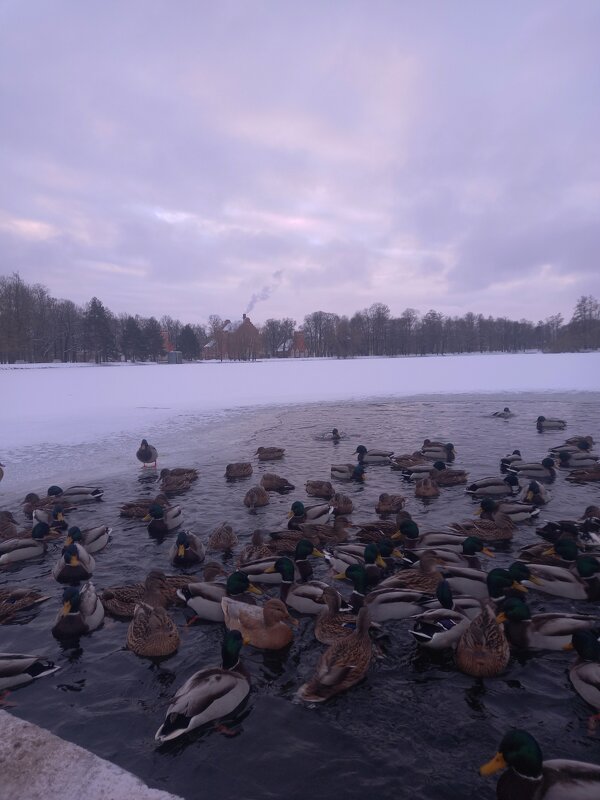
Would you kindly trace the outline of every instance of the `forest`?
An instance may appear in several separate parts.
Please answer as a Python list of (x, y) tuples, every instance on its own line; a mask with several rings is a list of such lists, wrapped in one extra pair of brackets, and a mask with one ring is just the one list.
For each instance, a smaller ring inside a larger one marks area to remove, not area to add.
[(0, 363), (29, 362), (33, 363), (66, 362), (156, 361), (163, 357), (166, 349), (180, 350), (187, 361), (208, 358), (236, 358), (250, 360), (298, 355), (317, 357), (395, 356), (526, 351), (563, 352), (600, 349), (600, 303), (592, 296), (580, 296), (568, 322), (559, 313), (537, 322), (487, 316), (470, 312), (460, 316), (446, 316), (432, 309), (421, 315), (410, 307), (395, 316), (385, 303), (376, 303), (349, 316), (318, 310), (306, 315), (300, 324), (289, 318), (270, 318), (261, 326), (251, 325), (251, 341), (240, 348), (227, 350), (221, 346), (226, 323), (233, 332), (242, 325), (211, 314), (205, 325), (183, 322), (166, 315), (159, 318), (113, 313), (95, 296), (83, 307), (69, 300), (53, 298), (41, 284), (28, 284), (15, 274), (0, 277)]

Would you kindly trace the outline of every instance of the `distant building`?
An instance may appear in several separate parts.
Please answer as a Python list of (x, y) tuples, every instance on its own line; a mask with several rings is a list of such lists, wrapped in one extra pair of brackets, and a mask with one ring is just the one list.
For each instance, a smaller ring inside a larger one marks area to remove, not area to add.
[(203, 348), (203, 359), (234, 360), (254, 360), (262, 356), (262, 343), (259, 330), (255, 327), (247, 315), (243, 314), (241, 322), (233, 323), (229, 320), (225, 321), (222, 326), (206, 344)]

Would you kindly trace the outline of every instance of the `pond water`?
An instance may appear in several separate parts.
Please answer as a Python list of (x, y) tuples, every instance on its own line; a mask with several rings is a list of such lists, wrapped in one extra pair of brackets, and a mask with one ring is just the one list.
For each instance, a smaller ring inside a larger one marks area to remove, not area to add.
[[(526, 727), (538, 740), (546, 758), (562, 757), (599, 762), (600, 735), (588, 735), (585, 722), (592, 711), (571, 688), (567, 673), (571, 653), (543, 653), (513, 660), (503, 676), (481, 683), (456, 671), (450, 653), (434, 657), (418, 651), (405, 622), (385, 623), (384, 657), (375, 661), (365, 682), (320, 707), (307, 707), (294, 701), (295, 691), (311, 674), (323, 647), (314, 640), (312, 618), (302, 617), (292, 647), (279, 654), (244, 648), (244, 662), (252, 677), (252, 693), (243, 714), (240, 734), (232, 739), (210, 730), (159, 748), (153, 739), (173, 693), (196, 669), (218, 662), (222, 627), (208, 622), (184, 627), (191, 613), (182, 607), (172, 611), (182, 634), (178, 654), (159, 663), (137, 657), (125, 648), (127, 624), (107, 617), (101, 629), (67, 646), (56, 642), (50, 633), (63, 590), (52, 578), (51, 570), (61, 550), (52, 544), (46, 558), (1, 571), (0, 584), (35, 586), (53, 598), (0, 630), (2, 652), (40, 652), (62, 666), (58, 672), (10, 694), (14, 713), (83, 746), (144, 778), (148, 783), (186, 797), (304, 798), (365, 797), (441, 800), (495, 797), (495, 779), (480, 779), (476, 768), (494, 754), (501, 737), (510, 726)], [(468, 469), (471, 479), (498, 474), (499, 458), (518, 446), (527, 460), (540, 460), (551, 446), (576, 433), (600, 437), (600, 395), (595, 393), (508, 395), (455, 395), (242, 410), (218, 415), (180, 418), (160, 431), (172, 444), (160, 453), (159, 466), (197, 466), (201, 477), (179, 501), (187, 529), (206, 537), (223, 520), (233, 525), (243, 546), (257, 527), (281, 526), (293, 499), (306, 499), (303, 487), (306, 479), (329, 479), (329, 464), (354, 460), (355, 446), (388, 447), (397, 453), (415, 451), (426, 437), (454, 442), (457, 452), (456, 468)], [(113, 473), (96, 476), (105, 490), (105, 501), (70, 512), (68, 522), (84, 528), (103, 523), (113, 526), (112, 542), (96, 557), (95, 588), (142, 580), (152, 566), (172, 572), (167, 555), (173, 535), (160, 544), (149, 536), (143, 523), (119, 518), (120, 503), (156, 493), (158, 487), (133, 458), (137, 443), (131, 442), (131, 460), (115, 462)], [(363, 485), (337, 485), (354, 499), (353, 521), (375, 519), (374, 506), (381, 491), (406, 494), (409, 511), (424, 530), (472, 516), (473, 504), (461, 486), (446, 488), (436, 501), (415, 500), (411, 485), (386, 466), (372, 466)], [(600, 502), (599, 485), (569, 485), (561, 472), (552, 487), (553, 501), (542, 510), (541, 519), (577, 518), (588, 504)], [(288, 496), (271, 495), (271, 503), (252, 515), (242, 504), (244, 493), (267, 471), (276, 471), (298, 487)], [(64, 484), (94, 480), (93, 451), (72, 445), (69, 460), (61, 451), (57, 479)], [(530, 590), (528, 600), (533, 610), (599, 610), (598, 605), (556, 600)], [(534, 525), (521, 524), (509, 549), (498, 554), (493, 566), (508, 565), (521, 545), (537, 541)], [(252, 460), (256, 468), (251, 478), (227, 483), (224, 465), (233, 460)], [(567, 432), (537, 434), (534, 420), (540, 414), (568, 419)], [(259, 463), (252, 455), (260, 444), (286, 447), (282, 461)], [(21, 494), (3, 494), (1, 506), (20, 513)], [(493, 419), (489, 413), (508, 404), (517, 414), (510, 420)], [(346, 435), (338, 445), (321, 437), (335, 425)], [(315, 577), (328, 578), (328, 569), (321, 560), (314, 560)], [(33, 450), (28, 474), (37, 475)], [(33, 480), (29, 490), (45, 490)]]

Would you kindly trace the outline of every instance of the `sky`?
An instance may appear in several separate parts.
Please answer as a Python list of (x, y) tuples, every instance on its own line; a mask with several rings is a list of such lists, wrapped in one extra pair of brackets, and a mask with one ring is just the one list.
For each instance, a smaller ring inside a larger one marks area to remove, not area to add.
[(113, 312), (176, 317), (186, 322), (205, 322), (211, 313), (235, 320), (247, 311), (255, 322), (286, 316), (301, 322), (305, 314), (318, 310), (347, 314), (382, 301), (398, 316), (407, 307), (453, 315), (471, 312), (536, 320), (561, 312), (568, 320), (578, 296), (600, 294), (600, 3), (595, 0), (463, 0), (319, 1), (97, 0), (0, 0), (0, 275), (18, 271), (25, 281), (45, 284), (52, 295), (82, 303), (97, 295)]

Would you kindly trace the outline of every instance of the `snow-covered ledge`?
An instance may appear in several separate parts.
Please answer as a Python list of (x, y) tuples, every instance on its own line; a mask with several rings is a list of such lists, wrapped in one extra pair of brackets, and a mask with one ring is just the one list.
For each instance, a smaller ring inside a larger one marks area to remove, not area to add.
[(19, 719), (4, 711), (0, 711), (0, 761), (2, 765), (1, 796), (18, 800), (112, 800), (182, 800), (170, 793), (150, 788), (134, 775), (78, 746), (68, 742), (37, 726)]

